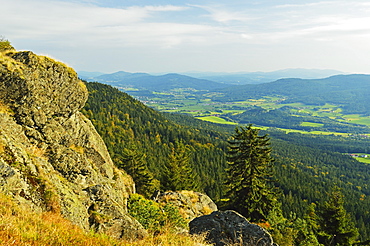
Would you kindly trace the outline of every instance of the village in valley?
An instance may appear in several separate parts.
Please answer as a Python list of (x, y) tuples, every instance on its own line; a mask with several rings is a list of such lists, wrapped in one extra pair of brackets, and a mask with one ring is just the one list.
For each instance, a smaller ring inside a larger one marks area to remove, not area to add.
[(363, 163), (370, 164), (370, 154), (360, 153), (349, 153), (348, 155), (354, 158), (358, 161)]

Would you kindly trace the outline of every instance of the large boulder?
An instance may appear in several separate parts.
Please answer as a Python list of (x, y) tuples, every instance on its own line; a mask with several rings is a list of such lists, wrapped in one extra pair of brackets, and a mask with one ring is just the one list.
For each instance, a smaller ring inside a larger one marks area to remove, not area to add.
[(89, 120), (79, 111), (84, 105), (87, 99), (88, 93), (84, 83), (79, 80), (75, 71), (63, 64), (46, 57), (38, 56), (31, 52), (17, 52), (13, 50), (5, 52), (0, 52), (0, 192), (10, 195), (19, 203), (24, 204), (34, 211), (53, 211), (62, 215), (87, 231), (93, 230), (106, 233), (117, 238), (142, 238), (147, 234), (141, 225), (127, 213), (127, 200), (130, 194), (134, 192), (134, 184), (132, 178), (124, 172), (115, 167), (104, 143)]
[(266, 230), (259, 226), (251, 223), (241, 215), (234, 211), (229, 210), (225, 211), (216, 211), (209, 215), (202, 216), (194, 219), (189, 224), (191, 234), (195, 234), (206, 235), (206, 239), (209, 243), (213, 243), (217, 246), (232, 245), (234, 244), (242, 246), (274, 246), (273, 240), (270, 234)]
[(183, 215), (186, 220), (190, 221), (194, 218), (212, 213), (213, 211), (217, 211), (217, 206), (207, 195), (197, 192), (184, 190), (182, 191), (169, 191), (157, 194), (154, 198), (157, 202), (162, 203), (170, 203), (179, 208), (180, 213)]

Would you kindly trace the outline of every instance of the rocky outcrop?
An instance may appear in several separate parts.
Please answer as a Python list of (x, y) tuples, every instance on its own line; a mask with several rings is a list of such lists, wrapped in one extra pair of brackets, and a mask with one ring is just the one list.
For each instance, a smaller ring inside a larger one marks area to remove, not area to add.
[(127, 214), (127, 198), (134, 190), (134, 184), (131, 177), (114, 166), (104, 143), (89, 120), (79, 112), (86, 102), (88, 94), (84, 83), (77, 79), (77, 75), (72, 69), (47, 57), (38, 56), (31, 52), (0, 51), (0, 192), (11, 195), (18, 203), (26, 204), (34, 211), (54, 211), (60, 213), (69, 220), (87, 230), (93, 229), (99, 232), (104, 232), (118, 238), (138, 238), (146, 236), (146, 232), (138, 222)]
[(229, 210), (227, 211), (216, 211), (211, 214), (196, 218), (189, 223), (190, 231), (191, 234), (197, 234), (206, 235), (206, 239), (209, 243), (213, 243), (217, 246), (231, 245), (256, 246), (278, 246), (273, 243), (273, 239), (269, 233), (258, 225), (252, 224), (245, 218), (236, 212)]
[(198, 192), (190, 191), (182, 190), (184, 191), (177, 191), (175, 192), (171, 191), (160, 193), (154, 198), (157, 202), (162, 203), (171, 203), (179, 208), (181, 214), (189, 221), (197, 217), (209, 214), (217, 210), (217, 205), (206, 195)]

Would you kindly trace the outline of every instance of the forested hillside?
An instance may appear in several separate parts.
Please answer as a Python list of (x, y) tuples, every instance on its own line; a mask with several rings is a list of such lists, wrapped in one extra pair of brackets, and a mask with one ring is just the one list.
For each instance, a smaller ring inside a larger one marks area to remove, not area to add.
[(227, 101), (245, 100), (249, 98), (253, 98), (257, 99), (266, 96), (272, 96), (276, 95), (285, 97), (284, 103), (290, 103), (299, 102), (312, 105), (323, 105), (326, 103), (331, 103), (337, 105), (343, 105), (343, 109), (345, 113), (362, 114), (370, 115), (370, 109), (366, 106), (370, 104), (370, 98), (368, 95), (370, 91), (370, 75), (338, 75), (323, 79), (298, 79), (294, 78), (288, 79), (281, 79), (274, 82), (255, 85), (245, 85), (235, 86), (217, 90), (219, 92), (224, 93), (223, 97), (214, 98), (214, 100)]
[[(137, 183), (139, 192), (149, 196), (156, 189), (168, 189), (167, 184), (175, 177), (168, 175), (170, 169), (177, 175), (181, 175), (172, 166), (183, 166), (188, 176), (180, 176), (185, 186), (205, 192), (218, 202), (223, 196), (226, 161), (225, 157), (227, 141), (234, 127), (230, 126), (226, 128), (220, 125), (203, 122), (186, 115), (170, 114), (161, 114), (150, 108), (126, 94), (110, 86), (97, 83), (86, 83), (90, 95), (83, 112), (90, 118), (98, 131), (105, 141), (115, 164), (129, 172)], [(275, 158), (275, 171), (276, 185), (282, 192), (280, 199), (284, 215), (293, 223), (298, 217), (302, 218), (312, 202), (319, 204), (327, 198), (327, 192), (336, 186), (341, 188), (345, 198), (345, 207), (356, 220), (356, 225), (359, 229), (363, 240), (370, 237), (370, 216), (369, 212), (370, 204), (370, 188), (367, 183), (370, 178), (370, 166), (341, 153), (348, 151), (356, 152), (366, 151), (370, 140), (335, 136), (307, 136), (300, 134), (288, 134), (278, 131), (268, 132), (272, 138), (273, 157)]]
[[(112, 158), (116, 164), (126, 169), (133, 176), (141, 191), (145, 191), (148, 196), (157, 189), (161, 188), (159, 181), (166, 182), (163, 170), (169, 168), (169, 157), (184, 150), (189, 157), (188, 164), (194, 171), (197, 190), (206, 192), (215, 199), (219, 199), (221, 195), (221, 187), (223, 171), (225, 163), (224, 156), (224, 135), (209, 129), (197, 129), (171, 122), (161, 114), (147, 107), (140, 102), (112, 87), (97, 83), (86, 83), (90, 93), (88, 101), (83, 112), (89, 117), (105, 141)], [(141, 181), (144, 172), (147, 178)], [(138, 173), (139, 166), (142, 170)], [(141, 188), (141, 183), (146, 186)]]

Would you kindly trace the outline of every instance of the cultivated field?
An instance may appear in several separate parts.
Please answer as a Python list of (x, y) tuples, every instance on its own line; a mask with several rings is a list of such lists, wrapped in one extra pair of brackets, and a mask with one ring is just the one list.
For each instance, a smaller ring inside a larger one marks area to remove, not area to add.
[[(237, 124), (239, 123), (226, 116), (240, 114), (252, 107), (260, 107), (267, 110), (273, 110), (283, 108), (288, 108), (291, 116), (327, 118), (335, 121), (370, 126), (370, 117), (356, 114), (348, 115), (344, 114), (341, 105), (326, 104), (321, 106), (315, 105), (308, 105), (301, 103), (285, 103), (285, 98), (281, 97), (265, 97), (258, 99), (250, 99), (242, 101), (224, 102), (213, 101), (212, 98), (223, 96), (221, 94), (209, 93), (192, 90), (180, 89), (168, 92), (155, 92), (151, 97), (135, 96), (147, 105), (159, 111), (164, 112), (179, 113), (191, 115), (202, 120), (222, 124)], [(340, 135), (345, 136), (352, 133), (337, 131), (328, 131), (323, 128), (324, 124), (308, 120), (302, 122), (300, 126), (315, 128), (309, 131), (291, 128), (278, 128), (287, 132), (298, 132), (306, 134), (311, 134)], [(260, 127), (264, 124), (258, 124)]]

